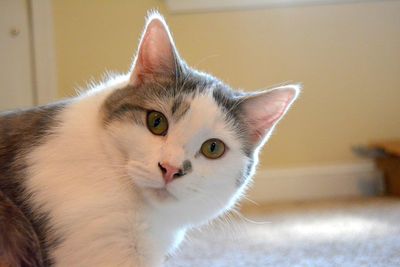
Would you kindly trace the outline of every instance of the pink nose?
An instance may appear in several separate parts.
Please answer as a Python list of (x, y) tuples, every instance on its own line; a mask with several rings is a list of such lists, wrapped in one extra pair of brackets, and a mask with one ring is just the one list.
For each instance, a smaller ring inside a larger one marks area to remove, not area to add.
[(167, 184), (171, 182), (176, 178), (183, 176), (183, 173), (181, 169), (173, 166), (167, 163), (158, 163), (158, 165), (162, 173), (165, 183)]

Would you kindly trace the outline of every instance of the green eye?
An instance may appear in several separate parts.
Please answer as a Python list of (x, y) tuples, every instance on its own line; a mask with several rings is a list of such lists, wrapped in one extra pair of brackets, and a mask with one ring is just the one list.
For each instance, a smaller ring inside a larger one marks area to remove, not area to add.
[(155, 135), (166, 135), (168, 128), (168, 122), (166, 118), (162, 113), (155, 111), (149, 111), (147, 115), (147, 126), (150, 131)]
[(214, 139), (210, 139), (204, 142), (201, 147), (201, 153), (206, 157), (210, 159), (216, 159), (220, 157), (224, 154), (225, 150), (225, 145), (221, 140), (213, 138)]

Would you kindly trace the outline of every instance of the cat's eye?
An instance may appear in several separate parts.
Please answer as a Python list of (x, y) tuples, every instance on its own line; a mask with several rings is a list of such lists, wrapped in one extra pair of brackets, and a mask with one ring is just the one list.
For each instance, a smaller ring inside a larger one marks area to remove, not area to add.
[(212, 139), (210, 139), (204, 142), (201, 147), (201, 153), (206, 157), (210, 159), (215, 159), (219, 158), (224, 154), (225, 150), (225, 145), (221, 140), (214, 138)]
[(168, 128), (168, 122), (166, 118), (162, 113), (155, 111), (151, 111), (147, 113), (147, 126), (150, 131), (155, 135), (166, 135)]

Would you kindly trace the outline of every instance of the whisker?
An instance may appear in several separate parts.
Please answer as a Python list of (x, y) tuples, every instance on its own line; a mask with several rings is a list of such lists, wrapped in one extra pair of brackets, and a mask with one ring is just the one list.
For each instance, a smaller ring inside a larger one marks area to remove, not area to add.
[(240, 218), (244, 220), (245, 222), (249, 222), (250, 223), (260, 225), (269, 224), (272, 222), (268, 221), (256, 221), (248, 218), (239, 211), (238, 211), (234, 209), (232, 209), (231, 212), (235, 214)]
[(257, 206), (259, 206), (261, 205), (257, 202), (249, 198), (248, 196), (244, 195), (243, 194), (242, 198)]

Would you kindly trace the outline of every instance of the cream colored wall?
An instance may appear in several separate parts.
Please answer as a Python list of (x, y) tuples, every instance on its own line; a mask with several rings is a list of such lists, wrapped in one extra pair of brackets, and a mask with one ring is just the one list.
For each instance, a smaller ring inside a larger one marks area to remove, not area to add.
[(175, 37), (178, 48), (185, 59), (192, 65), (212, 73), (234, 86), (251, 90), (290, 81), (303, 83), (304, 91), (299, 101), (279, 127), (263, 154), (263, 166), (282, 167), (323, 164), (337, 162), (351, 162), (357, 160), (350, 151), (350, 146), (376, 139), (400, 136), (400, 1), (382, 1), (348, 4), (328, 5), (190, 14), (169, 14), (162, 1), (153, 0), (137, 1), (53, 0), (60, 96), (74, 95), (74, 86), (84, 86), (91, 78), (99, 79), (106, 70), (126, 71), (136, 48), (139, 35), (142, 29), (146, 10), (157, 7), (166, 16)]

